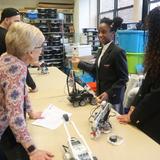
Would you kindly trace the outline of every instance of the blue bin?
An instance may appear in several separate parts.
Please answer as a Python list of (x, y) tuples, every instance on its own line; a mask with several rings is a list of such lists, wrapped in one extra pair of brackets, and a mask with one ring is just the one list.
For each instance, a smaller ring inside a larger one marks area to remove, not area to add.
[(33, 10), (27, 12), (27, 17), (32, 20), (39, 18), (38, 17), (38, 12), (36, 11), (31, 11)]
[(145, 32), (141, 30), (121, 30), (117, 31), (116, 37), (116, 41), (117, 41), (119, 46), (127, 52), (144, 53), (145, 51), (145, 49), (147, 41), (147, 32)]

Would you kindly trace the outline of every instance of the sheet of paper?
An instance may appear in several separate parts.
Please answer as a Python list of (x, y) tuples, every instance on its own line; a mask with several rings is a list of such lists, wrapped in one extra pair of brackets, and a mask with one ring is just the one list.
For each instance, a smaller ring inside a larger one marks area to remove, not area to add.
[(51, 104), (43, 111), (42, 116), (43, 117), (45, 118), (41, 119), (38, 119), (36, 120), (31, 124), (35, 125), (40, 126), (51, 129), (55, 129), (59, 127), (62, 123), (63, 125), (64, 120), (63, 122), (63, 114), (68, 114), (69, 118), (71, 115), (72, 114), (67, 112), (63, 110), (62, 110), (59, 108)]

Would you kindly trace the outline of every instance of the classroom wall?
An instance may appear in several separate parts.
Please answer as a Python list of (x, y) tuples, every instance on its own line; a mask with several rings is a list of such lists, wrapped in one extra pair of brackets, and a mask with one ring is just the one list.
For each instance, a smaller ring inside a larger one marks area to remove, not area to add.
[(74, 13), (74, 23), (76, 32), (80, 32), (80, 33), (82, 32), (82, 28), (88, 28), (97, 27), (97, 0), (75, 0)]
[(133, 18), (133, 22), (137, 22), (142, 19), (142, 4), (143, 0), (134, 0), (134, 4), (133, 13), (134, 11)]

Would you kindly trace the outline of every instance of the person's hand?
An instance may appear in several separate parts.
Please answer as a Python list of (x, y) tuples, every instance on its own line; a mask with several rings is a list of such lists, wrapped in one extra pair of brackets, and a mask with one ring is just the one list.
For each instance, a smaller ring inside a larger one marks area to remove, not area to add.
[(32, 93), (38, 92), (38, 88), (37, 87), (34, 89), (29, 88), (29, 92)]
[(30, 119), (36, 119), (34, 120), (39, 119), (43, 119), (42, 114), (42, 112), (29, 112), (28, 114)]
[(118, 121), (122, 124), (126, 124), (131, 122), (130, 118), (130, 114), (123, 114), (125, 115), (117, 116)]
[(125, 114), (117, 117), (118, 121), (123, 124), (126, 124), (131, 122), (130, 117), (134, 110), (135, 110), (135, 106), (131, 106), (129, 111), (128, 114)]
[(46, 151), (41, 150), (37, 150), (34, 152), (29, 156), (30, 160), (52, 160), (54, 156), (53, 154)]
[(105, 100), (106, 101), (108, 101), (108, 94), (105, 92), (102, 93), (102, 94), (97, 97), (97, 103), (100, 103)]

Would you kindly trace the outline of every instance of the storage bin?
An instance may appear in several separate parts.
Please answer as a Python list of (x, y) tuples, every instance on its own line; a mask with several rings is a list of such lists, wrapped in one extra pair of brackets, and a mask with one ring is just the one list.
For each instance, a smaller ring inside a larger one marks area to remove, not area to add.
[(62, 37), (61, 35), (51, 35), (51, 36), (50, 40), (53, 41), (60, 41)]
[(56, 59), (63, 59), (63, 53), (61, 54), (55, 54), (52, 56)]
[(143, 65), (144, 57), (144, 53), (127, 53), (127, 57), (128, 69), (129, 73), (133, 74), (137, 73), (137, 66), (142, 65)]
[(117, 32), (116, 37), (116, 41), (120, 47), (126, 51), (127, 52), (132, 52), (143, 53), (145, 50), (146, 45), (147, 41), (147, 32), (145, 32), (141, 30), (120, 30), (118, 31)]
[(38, 13), (47, 13), (45, 8), (38, 8), (37, 11), (38, 9)]
[(51, 54), (44, 54), (43, 57), (48, 60), (52, 59), (53, 57), (53, 55)]
[(52, 53), (53, 54), (60, 54), (62, 51), (62, 49), (58, 48), (53, 48)]
[(48, 14), (46, 13), (38, 13), (38, 18), (42, 19), (47, 18), (48, 18)]
[(57, 14), (55, 13), (48, 13), (48, 18), (57, 18)]
[(52, 50), (48, 50), (50, 49), (46, 50), (45, 49), (44, 54), (52, 54)]
[(76, 48), (78, 56), (81, 56), (79, 57), (83, 56), (87, 56), (91, 55), (91, 45), (75, 45), (71, 46), (72, 48), (72, 53), (75, 47)]
[(43, 32), (48, 32), (49, 31), (49, 27), (45, 24), (39, 24), (38, 28)]
[(64, 20), (64, 14), (62, 13), (57, 13), (57, 18), (63, 20)]
[(57, 14), (57, 9), (54, 9), (48, 8), (44, 10), (46, 11), (45, 12), (49, 14)]
[(62, 45), (61, 42), (62, 41), (52, 41), (52, 45), (54, 46), (58, 46)]
[(27, 17), (32, 20), (33, 19), (37, 19), (38, 18), (38, 14), (37, 10), (30, 10), (28, 11), (27, 12)]
[(53, 27), (51, 27), (51, 32), (60, 32), (61, 31), (59, 27), (57, 26)]

